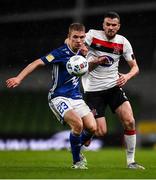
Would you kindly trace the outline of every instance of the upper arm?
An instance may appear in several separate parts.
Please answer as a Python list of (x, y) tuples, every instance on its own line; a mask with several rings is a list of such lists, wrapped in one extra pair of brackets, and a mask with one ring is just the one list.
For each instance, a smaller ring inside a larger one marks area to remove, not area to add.
[(127, 39), (123, 37), (123, 56), (127, 62), (128, 61), (135, 60), (134, 52), (133, 51), (132, 47), (130, 43)]
[(46, 64), (40, 59), (38, 59), (33, 62), (35, 66), (44, 66)]
[(136, 60), (137, 59), (132, 59), (134, 60), (128, 60), (127, 62), (130, 67), (131, 68), (136, 66), (137, 68), (138, 66)]
[(131, 69), (131, 72), (135, 73), (133, 74), (135, 75), (139, 73), (139, 69), (136, 59), (131, 60), (127, 61), (128, 64)]

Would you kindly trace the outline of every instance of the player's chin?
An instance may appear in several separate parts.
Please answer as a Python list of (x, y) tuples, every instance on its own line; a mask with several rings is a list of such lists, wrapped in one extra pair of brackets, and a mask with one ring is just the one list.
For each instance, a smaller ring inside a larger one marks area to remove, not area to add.
[(111, 39), (112, 38), (115, 36), (116, 32), (114, 31), (110, 31), (107, 33), (107, 37), (108, 35)]
[(114, 32), (109, 32), (108, 35), (111, 39), (112, 38), (114, 37), (116, 33)]

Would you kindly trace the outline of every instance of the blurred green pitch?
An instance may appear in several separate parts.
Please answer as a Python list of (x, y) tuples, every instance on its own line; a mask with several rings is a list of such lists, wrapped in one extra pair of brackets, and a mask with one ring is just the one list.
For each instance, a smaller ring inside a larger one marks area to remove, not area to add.
[(71, 163), (71, 156), (70, 152), (65, 150), (59, 151), (53, 151), (55, 150), (47, 151), (0, 151), (0, 179), (152, 179), (156, 178), (156, 150), (152, 149), (138, 149), (136, 152), (136, 157), (137, 161), (146, 167), (146, 170), (131, 170), (126, 168), (125, 155), (125, 150), (123, 149), (109, 148), (111, 149), (105, 148), (107, 149), (100, 150), (95, 152), (91, 151), (85, 151), (84, 153), (88, 160), (88, 170), (76, 170), (70, 169)]

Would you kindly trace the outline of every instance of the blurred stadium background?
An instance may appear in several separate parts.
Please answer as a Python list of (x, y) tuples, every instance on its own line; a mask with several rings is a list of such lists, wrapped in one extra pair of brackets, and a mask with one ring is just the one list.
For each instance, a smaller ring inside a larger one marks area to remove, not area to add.
[[(73, 22), (83, 22), (88, 30), (92, 28), (98, 29), (102, 28), (103, 15), (105, 11), (112, 10), (117, 11), (121, 17), (121, 28), (120, 33), (126, 36), (132, 44), (135, 53), (140, 67), (140, 74), (126, 85), (125, 89), (133, 106), (137, 123), (138, 137), (138, 146), (156, 146), (156, 82), (155, 84), (156, 75), (155, 71), (156, 67), (156, 27), (155, 23), (156, 11), (156, 2), (153, 0), (150, 1), (146, 0), (127, 1), (121, 0), (117, 1), (113, 0), (57, 0), (53, 1), (47, 0), (33, 0), (29, 1), (25, 0), (0, 0), (0, 64), (0, 149), (4, 149), (7, 147), (6, 143), (10, 143), (12, 139), (17, 146), (15, 139), (21, 141), (24, 145), (25, 141), (33, 139), (38, 140), (47, 140), (57, 133), (64, 130), (68, 130), (68, 127), (62, 127), (54, 118), (48, 106), (47, 95), (50, 86), (51, 78), (50, 69), (44, 68), (36, 71), (27, 78), (20, 87), (8, 90), (5, 85), (6, 79), (15, 75), (30, 62), (44, 55), (53, 49), (61, 45), (66, 37), (69, 24)], [(123, 144), (123, 137), (122, 139), (123, 130), (116, 116), (112, 115), (108, 109), (107, 119), (108, 125), (108, 133), (105, 138), (101, 139), (102, 146), (117, 146)], [(125, 72), (128, 70), (126, 65), (121, 63), (120, 71)]]

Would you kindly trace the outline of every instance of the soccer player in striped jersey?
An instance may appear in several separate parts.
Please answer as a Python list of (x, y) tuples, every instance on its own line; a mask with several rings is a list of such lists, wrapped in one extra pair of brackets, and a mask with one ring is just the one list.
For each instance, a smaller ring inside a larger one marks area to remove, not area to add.
[(66, 64), (69, 59), (76, 54), (80, 54), (80, 50), (83, 45), (85, 37), (85, 28), (83, 24), (78, 23), (74, 23), (69, 26), (69, 30), (68, 37), (69, 39), (68, 44), (65, 44), (58, 48), (53, 50), (45, 56), (42, 57), (36, 60), (31, 63), (19, 73), (16, 77), (10, 78), (6, 81), (7, 88), (13, 88), (19, 85), (24, 79), (27, 76), (31, 73), (37, 68), (41, 66), (50, 65), (52, 69), (52, 77), (51, 88), (48, 95), (49, 105), (58, 120), (62, 123), (66, 123), (70, 126), (71, 130), (70, 137), (69, 137), (71, 145), (71, 150), (73, 158), (73, 163), (72, 168), (77, 169), (87, 169), (86, 163), (86, 159), (82, 156), (81, 152), (81, 148), (85, 141), (91, 138), (96, 130), (96, 122), (94, 117), (89, 108), (83, 100), (80, 90), (80, 78), (69, 74), (66, 68)]
[[(96, 136), (102, 136), (106, 133), (107, 129), (105, 117), (105, 110), (108, 105), (113, 112), (117, 114), (123, 125), (124, 129), (124, 136), (125, 142), (127, 149), (127, 164), (128, 168), (137, 169), (144, 169), (144, 167), (140, 165), (135, 162), (136, 135), (135, 122), (131, 105), (125, 93), (122, 88), (131, 78), (138, 74), (139, 70), (133, 51), (132, 47), (130, 43), (124, 36), (117, 34), (117, 33), (120, 28), (120, 19), (119, 15), (115, 12), (107, 12), (104, 18), (103, 25), (103, 30), (97, 30), (91, 29), (86, 35), (86, 43), (89, 49), (87, 56), (90, 72), (86, 75), (82, 77), (82, 81), (85, 93), (84, 97), (86, 102), (91, 109), (96, 119), (97, 123), (97, 129)], [(123, 56), (128, 64), (130, 68), (129, 72), (125, 74), (119, 73), (118, 69), (119, 61), (121, 56)]]

